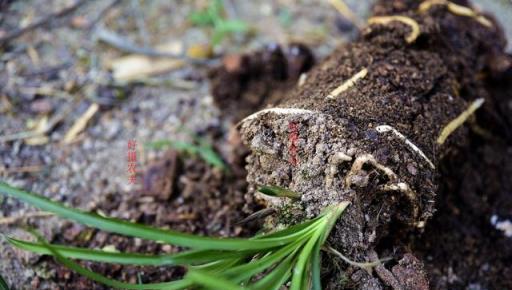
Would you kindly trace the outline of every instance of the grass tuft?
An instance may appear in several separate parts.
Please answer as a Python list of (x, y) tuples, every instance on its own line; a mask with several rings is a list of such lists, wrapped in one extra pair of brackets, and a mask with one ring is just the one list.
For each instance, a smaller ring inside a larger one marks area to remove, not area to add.
[(186, 153), (190, 155), (197, 155), (207, 163), (212, 166), (226, 171), (229, 169), (219, 154), (214, 150), (212, 145), (202, 138), (198, 137), (195, 137), (195, 142), (190, 142), (167, 140), (159, 140), (151, 142), (146, 143), (145, 146), (152, 149), (157, 149), (172, 148), (178, 151)]
[(212, 27), (213, 29), (213, 34), (211, 40), (211, 45), (214, 47), (221, 43), (224, 38), (230, 34), (247, 32), (249, 29), (248, 25), (243, 21), (235, 19), (227, 19), (224, 15), (224, 4), (223, 0), (213, 0), (209, 2), (208, 7), (202, 11), (194, 11), (189, 17), (190, 22), (195, 25), (199, 26)]
[[(320, 272), (320, 251), (336, 221), (350, 203), (343, 202), (327, 208), (315, 218), (282, 230), (245, 239), (237, 238), (212, 238), (192, 235), (169, 230), (165, 230), (96, 215), (70, 208), (46, 198), (8, 185), (0, 181), (0, 194), (16, 198), (44, 210), (52, 212), (59, 216), (106, 231), (155, 241), (159, 241), (187, 248), (184, 252), (164, 255), (149, 255), (137, 253), (122, 253), (50, 244), (37, 233), (33, 233), (37, 238), (38, 242), (30, 242), (7, 237), (7, 241), (17, 248), (41, 254), (50, 255), (70, 269), (92, 280), (114, 288), (129, 289), (192, 289), (236, 290), (245, 289), (258, 290), (279, 289), (290, 281), (289, 290), (321, 289)], [(182, 279), (163, 283), (133, 284), (111, 279), (83, 267), (70, 259), (88, 260), (98, 262), (120, 264), (162, 266), (183, 266), (187, 268), (187, 273)]]

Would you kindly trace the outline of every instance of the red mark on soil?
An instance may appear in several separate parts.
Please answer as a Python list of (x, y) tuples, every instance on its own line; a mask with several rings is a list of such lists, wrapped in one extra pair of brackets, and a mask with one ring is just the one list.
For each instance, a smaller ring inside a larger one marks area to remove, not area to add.
[(290, 154), (289, 161), (293, 166), (297, 166), (298, 161), (297, 156), (297, 151), (298, 131), (298, 127), (296, 123), (291, 121), (288, 125), (289, 134), (288, 137), (289, 141), (289, 145), (288, 149)]

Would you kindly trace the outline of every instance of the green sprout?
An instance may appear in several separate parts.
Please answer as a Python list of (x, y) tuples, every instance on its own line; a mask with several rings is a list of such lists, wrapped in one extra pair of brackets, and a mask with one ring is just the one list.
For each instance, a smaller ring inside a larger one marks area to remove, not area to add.
[[(5, 183), (0, 182), (0, 194), (13, 197), (43, 210), (52, 212), (61, 217), (105, 231), (184, 247), (188, 250), (175, 254), (151, 255), (136, 253), (122, 253), (50, 244), (37, 234), (38, 242), (32, 242), (6, 237), (7, 241), (15, 247), (37, 253), (52, 256), (63, 265), (88, 278), (113, 288), (132, 289), (189, 289), (240, 290), (244, 289), (257, 290), (279, 289), (289, 282), (289, 290), (321, 289), (320, 270), (320, 251), (336, 221), (350, 203), (342, 202), (327, 208), (315, 218), (281, 230), (248, 238), (211, 238), (151, 227), (118, 219), (105, 217), (64, 206), (45, 197), (12, 187)], [(86, 260), (105, 263), (159, 266), (183, 266), (188, 270), (182, 279), (168, 282), (140, 284), (127, 283), (108, 278), (81, 266), (70, 259)]]
[(153, 149), (157, 149), (172, 148), (181, 152), (184, 152), (190, 155), (196, 155), (212, 166), (224, 170), (228, 170), (228, 168), (220, 156), (213, 148), (213, 146), (204, 139), (199, 137), (195, 137), (195, 143), (190, 142), (170, 140), (159, 140), (146, 143), (145, 146)]
[(277, 186), (262, 186), (257, 190), (260, 192), (266, 195), (272, 196), (275, 197), (286, 197), (294, 199), (300, 199), (301, 195), (300, 194), (289, 189)]
[(224, 13), (224, 4), (222, 0), (211, 0), (206, 10), (194, 12), (188, 17), (192, 24), (199, 26), (213, 27), (213, 35), (211, 41), (211, 46), (217, 46), (228, 35), (234, 33), (244, 33), (248, 31), (248, 26), (244, 21), (232, 19), (230, 20), (225, 18)]

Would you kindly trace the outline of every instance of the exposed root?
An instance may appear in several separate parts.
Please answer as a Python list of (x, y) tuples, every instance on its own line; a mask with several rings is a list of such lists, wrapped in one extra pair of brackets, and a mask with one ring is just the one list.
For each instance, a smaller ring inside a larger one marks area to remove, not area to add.
[(405, 195), (410, 202), (412, 206), (413, 214), (414, 219), (416, 219), (419, 213), (419, 209), (417, 199), (417, 195), (415, 191), (413, 191), (407, 183), (401, 182), (398, 181), (398, 177), (394, 171), (378, 162), (373, 155), (369, 154), (365, 154), (356, 158), (353, 164), (351, 169), (345, 178), (346, 187), (350, 187), (352, 183), (352, 178), (358, 174), (361, 171), (364, 164), (368, 163), (372, 165), (376, 168), (384, 173), (389, 179), (389, 183), (381, 187), (381, 190), (386, 191), (397, 191)]
[(414, 152), (421, 156), (428, 164), (432, 169), (435, 169), (435, 167), (431, 160), (424, 154), (422, 150), (421, 150), (413, 143), (397, 130), (394, 128), (388, 125), (381, 125), (376, 127), (377, 132), (382, 133), (388, 132), (390, 131), (394, 133), (398, 138), (406, 143), (413, 151)]
[(337, 152), (330, 157), (328, 162), (329, 166), (327, 170), (328, 170), (326, 174), (326, 185), (327, 187), (331, 187), (333, 185), (335, 177), (338, 172), (338, 165), (342, 163), (352, 161), (352, 157), (342, 152)]
[(406, 16), (396, 15), (392, 15), (394, 16), (378, 16), (372, 17), (367, 20), (370, 25), (375, 24), (387, 24), (390, 22), (394, 21), (398, 21), (403, 23), (411, 27), (411, 31), (410, 33), (405, 39), (407, 43), (411, 43), (415, 41), (420, 34), (420, 29), (419, 25), (416, 20)]
[(483, 98), (479, 98), (472, 102), (468, 108), (464, 111), (457, 117), (448, 123), (442, 130), (437, 140), (437, 144), (443, 144), (449, 136), (469, 118), (476, 110), (482, 106), (485, 100)]
[(389, 168), (381, 164), (375, 159), (373, 155), (369, 154), (365, 154), (356, 158), (352, 165), (351, 169), (345, 178), (345, 183), (347, 187), (350, 187), (352, 182), (352, 177), (357, 176), (357, 173), (361, 171), (364, 164), (368, 163), (372, 165), (376, 168), (384, 173), (389, 178), (391, 182), (395, 182), (398, 178), (396, 174)]
[(246, 122), (250, 120), (252, 120), (260, 116), (261, 115), (268, 113), (273, 113), (281, 115), (285, 115), (306, 114), (313, 114), (316, 112), (310, 110), (294, 108), (269, 108), (257, 112), (252, 114), (248, 116), (242, 120), (237, 124), (237, 127)]
[(371, 269), (383, 263), (384, 262), (391, 260), (391, 258), (377, 259), (375, 261), (371, 262), (359, 262), (353, 261), (347, 257), (342, 254), (338, 251), (330, 246), (325, 246), (323, 249), (326, 251), (334, 254), (350, 265), (361, 268), (371, 273)]
[(481, 24), (487, 27), (492, 28), (493, 26), (492, 22), (484, 16), (480, 15), (472, 9), (468, 7), (456, 4), (450, 1), (442, 0), (428, 0), (421, 3), (418, 9), (419, 13), (423, 13), (429, 10), (432, 6), (437, 5), (445, 5), (450, 13), (461, 16), (469, 17), (474, 19)]
[(359, 18), (354, 14), (346, 4), (344, 1), (340, 0), (329, 0), (329, 3), (342, 15), (347, 19), (353, 23), (356, 27), (361, 28), (361, 22)]
[(297, 86), (300, 87), (306, 82), (307, 77), (307, 73), (302, 73), (299, 78), (298, 81)]
[(345, 81), (339, 86), (330, 93), (329, 94), (326, 98), (329, 99), (334, 99), (340, 95), (340, 94), (356, 84), (355, 83), (355, 82), (363, 78), (367, 75), (368, 72), (366, 68), (364, 68), (354, 75), (349, 79)]
[(418, 217), (419, 209), (417, 199), (417, 195), (415, 191), (412, 190), (408, 184), (403, 182), (398, 182), (400, 183), (391, 184), (387, 184), (382, 186), (381, 190), (386, 191), (396, 191), (401, 193), (405, 195), (410, 202), (412, 206), (413, 210), (413, 216), (416, 220), (417, 215)]

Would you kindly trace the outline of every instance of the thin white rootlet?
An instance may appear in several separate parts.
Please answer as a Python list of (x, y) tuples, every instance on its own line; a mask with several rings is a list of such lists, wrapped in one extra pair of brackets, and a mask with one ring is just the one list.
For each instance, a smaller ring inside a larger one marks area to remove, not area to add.
[(474, 114), (474, 112), (482, 106), (485, 101), (485, 98), (479, 98), (472, 102), (468, 108), (464, 111), (457, 117), (448, 123), (442, 130), (437, 140), (437, 144), (443, 144), (450, 135), (458, 128), (463, 125), (470, 116)]
[(330, 93), (329, 94), (326, 98), (329, 99), (334, 99), (340, 95), (340, 94), (348, 89), (354, 85), (359, 80), (363, 78), (367, 75), (368, 71), (365, 67), (363, 69), (344, 82)]
[(286, 115), (307, 114), (313, 114), (317, 112), (309, 110), (304, 109), (292, 108), (269, 108), (257, 112), (250, 115), (245, 118), (238, 123), (241, 124), (247, 121), (252, 120), (266, 113), (274, 113), (280, 115)]
[(377, 132), (382, 133), (391, 131), (392, 132), (401, 140), (405, 142), (413, 151), (421, 156), (429, 165), (432, 169), (436, 169), (434, 165), (428, 157), (424, 154), (422, 150), (421, 150), (413, 143), (397, 130), (394, 128), (388, 125), (381, 125), (376, 127)]

